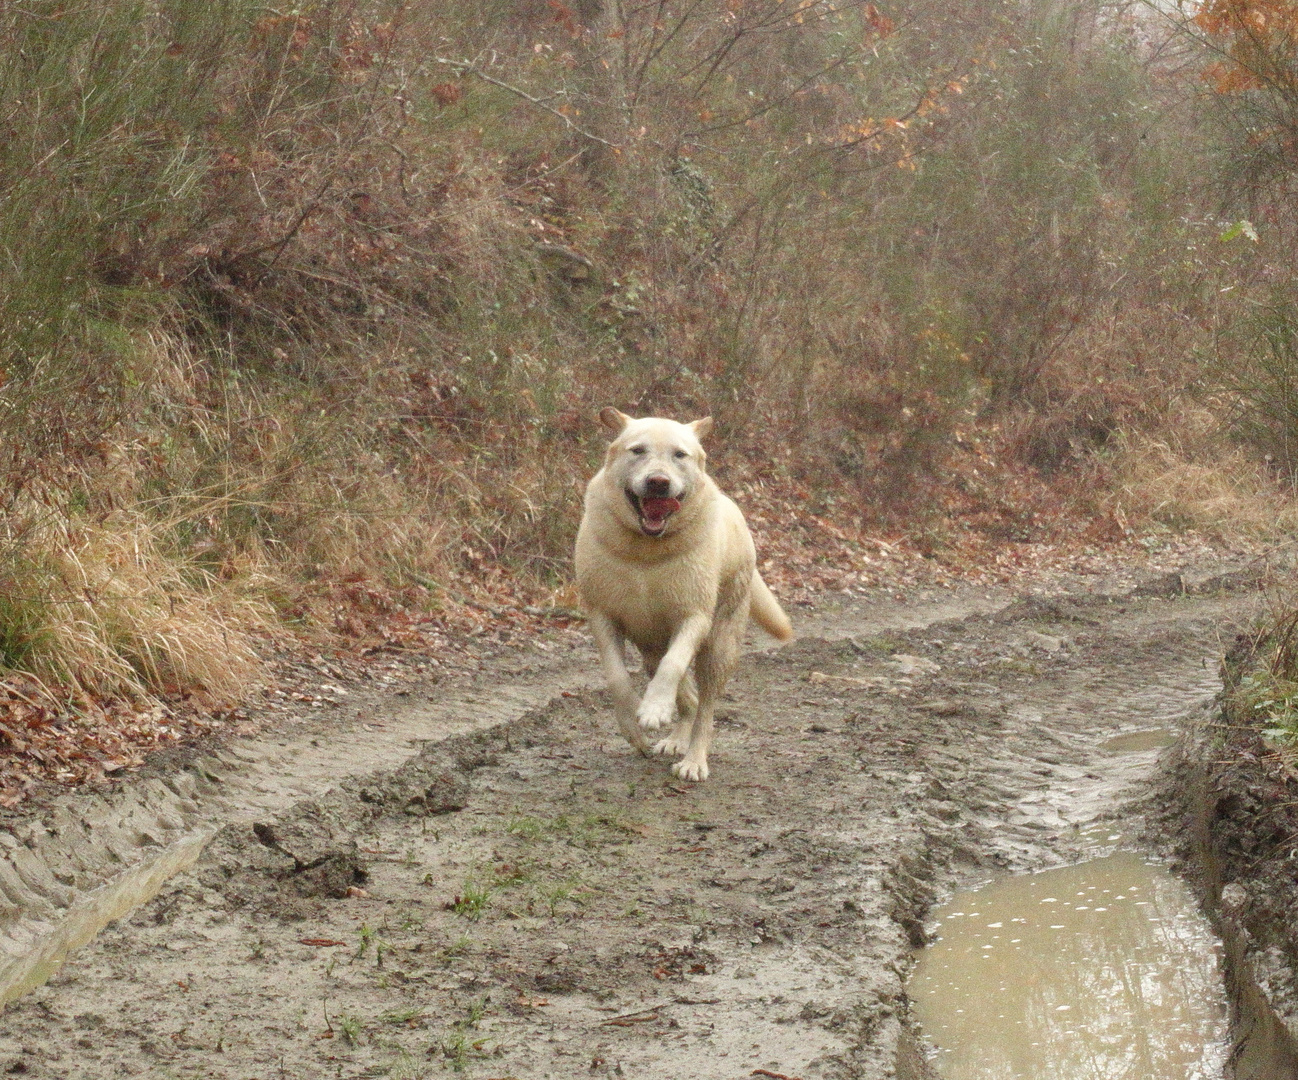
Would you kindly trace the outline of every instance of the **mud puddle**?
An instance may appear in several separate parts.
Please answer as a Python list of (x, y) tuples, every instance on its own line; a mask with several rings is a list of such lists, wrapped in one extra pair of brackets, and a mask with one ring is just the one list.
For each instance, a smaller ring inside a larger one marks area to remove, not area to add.
[(1131, 852), (1122, 852), (1068, 867), (1002, 879), (958, 894), (932, 914), (934, 941), (921, 955), (907, 987), (925, 1039), (937, 1049), (933, 1063), (943, 1080), (1177, 1080), (1208, 1080), (1221, 1076), (1229, 1049), (1226, 995), (1219, 968), (1221, 948), (1187, 887), (1164, 870)]
[(1176, 741), (1178, 734), (1172, 727), (1158, 727), (1119, 734), (1105, 740), (1100, 747), (1102, 751), (1112, 754), (1138, 753), (1153, 750), (1160, 750)]
[(603, 696), (575, 690), (520, 718), (424, 747), (409, 764), (360, 777), (285, 808), (255, 810), (225, 828), (197, 864), (71, 959), (50, 983), (9, 1008), (0, 1031), (0, 1067), (40, 1077), (177, 1076), (231, 1080), (381, 1076), (733, 1078), (771, 1072), (799, 1078), (921, 1075), (904, 980), (931, 906), (949, 884), (1005, 870), (1035, 870), (1072, 862), (1147, 774), (1158, 750), (1103, 751), (1106, 739), (1168, 726), (1211, 689), (1224, 625), (1250, 615), (1250, 596), (1022, 603), (1004, 612), (865, 634), (852, 622), (842, 640), (808, 639), (746, 659), (720, 712), (712, 781), (693, 787), (673, 780), (665, 762), (637, 759), (613, 732)]

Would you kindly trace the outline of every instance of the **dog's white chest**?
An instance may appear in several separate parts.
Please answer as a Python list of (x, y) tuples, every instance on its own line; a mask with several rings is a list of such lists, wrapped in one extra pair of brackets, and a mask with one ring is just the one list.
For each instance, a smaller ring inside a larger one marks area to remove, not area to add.
[(594, 585), (598, 598), (590, 597), (600, 609), (616, 621), (633, 641), (645, 643), (669, 639), (675, 630), (690, 614), (701, 610), (710, 611), (715, 604), (715, 586), (690, 560), (680, 559), (648, 566), (621, 561), (607, 568)]

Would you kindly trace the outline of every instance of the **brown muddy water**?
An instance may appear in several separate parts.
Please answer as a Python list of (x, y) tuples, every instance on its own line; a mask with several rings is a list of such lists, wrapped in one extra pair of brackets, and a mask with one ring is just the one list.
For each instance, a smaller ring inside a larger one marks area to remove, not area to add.
[(1005, 878), (958, 894), (932, 914), (936, 939), (921, 955), (907, 988), (926, 1039), (937, 1049), (933, 1065), (944, 1080), (1203, 1080), (1221, 1076), (1228, 1053), (1228, 1006), (1219, 967), (1221, 947), (1183, 882), (1131, 852), (1119, 852), (1074, 866)]
[(1177, 739), (1177, 732), (1165, 727), (1157, 727), (1120, 734), (1101, 742), (1099, 749), (1104, 753), (1117, 754), (1135, 753), (1159, 749), (1171, 745)]

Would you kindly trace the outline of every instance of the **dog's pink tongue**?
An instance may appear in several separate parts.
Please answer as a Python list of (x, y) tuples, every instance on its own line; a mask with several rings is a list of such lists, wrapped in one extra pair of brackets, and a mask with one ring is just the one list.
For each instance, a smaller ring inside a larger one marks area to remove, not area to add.
[(668, 497), (648, 497), (641, 500), (641, 509), (646, 523), (659, 524), (663, 522), (673, 513), (680, 509), (680, 504), (677, 499)]

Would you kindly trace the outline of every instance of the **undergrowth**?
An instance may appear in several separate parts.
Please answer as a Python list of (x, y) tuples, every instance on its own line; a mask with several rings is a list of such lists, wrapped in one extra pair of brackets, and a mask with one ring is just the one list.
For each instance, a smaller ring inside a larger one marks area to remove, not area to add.
[(1203, 358), (1238, 331), (1245, 303), (1285, 271), (1280, 231), (1235, 230), (1202, 176), (1209, 141), (1186, 109), (1204, 61), (1165, 50), (1166, 31), (1123, 6), (989, 0), (618, 5), (446, 0), (314, 2), (283, 13), (241, 0), (87, 0), (75, 6), (42, 1), (0, 9), (0, 457), (0, 662), (50, 701), (234, 698), (257, 682), (258, 643), (287, 636), (368, 644), (499, 604), (566, 610), (568, 553), (586, 478), (603, 450), (590, 417), (603, 405), (688, 418), (712, 412), (724, 433), (712, 459), (788, 572), (812, 577), (819, 558), (856, 573), (905, 543), (941, 560), (976, 536), (992, 544), (1061, 538), (1082, 521), (1134, 515), (1166, 527), (1273, 529), (1288, 518), (1270, 468), (1222, 427), (1249, 391), (1206, 376)]
[(1241, 635), (1226, 658), (1223, 673), (1226, 686), (1225, 713), (1228, 721), (1260, 743), (1260, 749), (1291, 775), (1298, 766), (1298, 608), (1290, 596), (1277, 598), (1270, 613), (1262, 617), (1250, 633)]

